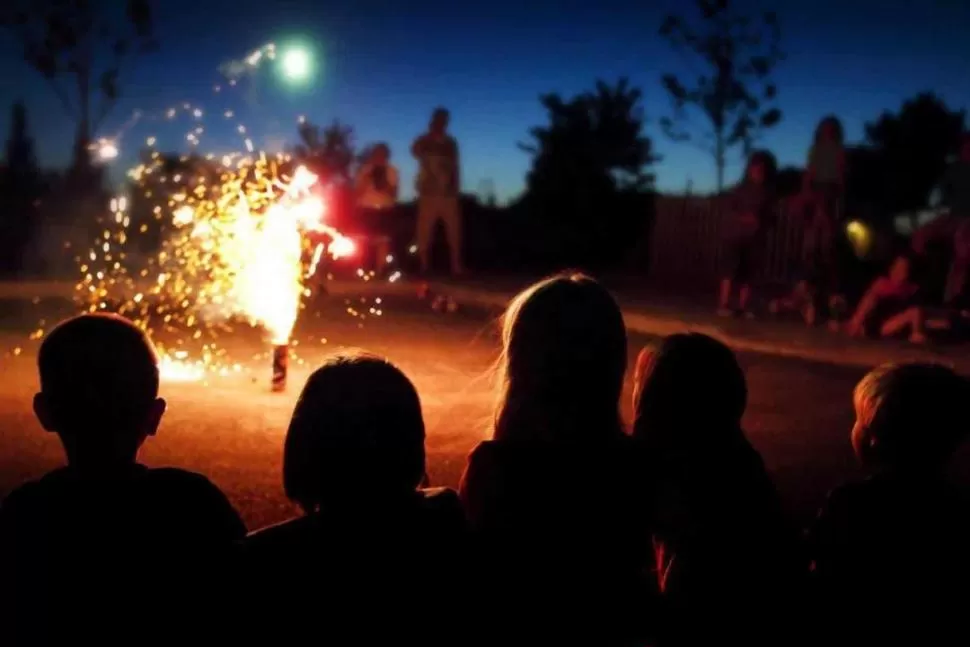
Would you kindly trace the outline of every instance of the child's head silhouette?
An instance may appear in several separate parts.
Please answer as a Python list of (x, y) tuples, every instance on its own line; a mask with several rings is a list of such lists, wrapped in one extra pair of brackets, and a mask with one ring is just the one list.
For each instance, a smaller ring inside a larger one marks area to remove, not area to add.
[(816, 129), (814, 137), (815, 143), (817, 144), (823, 141), (828, 141), (842, 146), (844, 139), (844, 129), (839, 118), (833, 115), (830, 115), (823, 118), (819, 123)]
[(695, 447), (710, 449), (729, 437), (724, 433), (740, 430), (740, 423), (747, 404), (747, 388), (744, 374), (733, 352), (722, 343), (706, 335), (695, 333), (679, 333), (667, 337), (642, 351), (638, 357), (634, 381), (634, 436), (652, 445), (672, 450), (689, 451)]
[(913, 363), (898, 365), (887, 364), (872, 370), (859, 382), (854, 391), (855, 423), (851, 436), (853, 447), (860, 460), (871, 467), (886, 468), (941, 469), (965, 439), (968, 431), (968, 418), (965, 412), (966, 403), (970, 397), (970, 387), (966, 378), (941, 365)]
[(389, 161), (391, 153), (388, 144), (381, 142), (373, 147), (371, 154), (371, 162), (377, 165), (386, 165)]
[(419, 397), (411, 381), (395, 366), (387, 360), (363, 353), (343, 353), (330, 358), (308, 378), (295, 407), (285, 440), (283, 474), (285, 493), (307, 511), (317, 510), (331, 501), (344, 500), (354, 493), (370, 497), (398, 496), (412, 492), (422, 484), (425, 472), (425, 431)]
[(588, 275), (564, 273), (537, 283), (515, 297), (505, 313), (502, 335), (503, 348), (499, 363), (501, 394), (496, 413), (494, 434), (496, 438), (530, 436), (563, 441), (570, 436), (610, 436), (622, 431), (618, 410), (627, 359), (627, 338), (621, 311), (609, 291)]
[(775, 184), (777, 173), (777, 162), (773, 154), (767, 151), (761, 150), (753, 152), (747, 163), (743, 181), (749, 183), (771, 187)]
[(34, 398), (34, 410), (43, 428), (59, 434), (70, 464), (85, 466), (110, 466), (134, 461), (138, 450), (147, 437), (155, 434), (165, 409), (165, 402), (158, 397), (159, 379), (157, 353), (143, 331), (122, 317), (108, 314), (86, 314), (65, 321), (50, 332), (41, 345), (38, 360), (41, 390)]

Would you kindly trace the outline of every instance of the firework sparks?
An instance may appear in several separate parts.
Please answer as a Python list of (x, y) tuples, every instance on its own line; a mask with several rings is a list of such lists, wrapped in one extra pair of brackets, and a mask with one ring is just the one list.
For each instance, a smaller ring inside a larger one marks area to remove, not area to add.
[[(185, 162), (179, 172), (166, 176), (164, 162), (157, 159), (134, 170), (131, 175), (139, 181), (142, 211), (161, 186), (168, 188), (168, 201), (151, 209), (157, 228), (168, 233), (157, 253), (141, 257), (129, 248), (132, 228), (145, 235), (149, 224), (132, 215), (128, 198), (118, 197), (111, 203), (113, 229), (106, 229), (81, 266), (83, 277), (76, 289), (89, 312), (115, 307), (151, 334), (161, 330), (189, 335), (194, 340), (213, 337), (213, 330), (241, 320), (266, 331), (274, 345), (288, 344), (304, 296), (309, 293), (305, 283), (324, 253), (334, 256), (353, 252), (353, 243), (326, 223), (325, 202), (318, 193), (318, 177), (300, 165), (289, 176), (283, 169), (289, 165), (284, 156), (227, 160), (231, 165), (198, 159)], [(187, 351), (163, 352), (162, 371), (167, 380), (199, 380), (206, 369), (223, 369), (216, 343), (210, 343), (197, 361), (189, 358)], [(320, 243), (312, 245), (303, 232), (322, 233), (331, 241), (327, 249)]]
[[(166, 381), (199, 382), (209, 373), (224, 375), (243, 371), (218, 340), (242, 323), (264, 331), (275, 352), (298, 344), (291, 336), (305, 297), (311, 294), (309, 283), (324, 257), (345, 258), (356, 254), (356, 244), (327, 223), (325, 192), (316, 174), (282, 154), (271, 156), (256, 151), (250, 133), (231, 110), (221, 111), (220, 117), (235, 122), (235, 129), (248, 153), (204, 154), (197, 152), (205, 131), (202, 122), (206, 112), (201, 106), (186, 102), (170, 108), (157, 117), (137, 112), (113, 137), (98, 140), (90, 149), (102, 163), (119, 158), (122, 135), (140, 121), (189, 119), (192, 123), (184, 138), (193, 154), (165, 155), (156, 150), (157, 137), (147, 136), (138, 165), (128, 171), (129, 191), (111, 200), (110, 211), (101, 221), (95, 244), (78, 259), (81, 275), (74, 295), (86, 312), (114, 311), (134, 321), (154, 339), (161, 355), (160, 372)], [(267, 44), (240, 60), (226, 63), (219, 70), (230, 87), (256, 71), (263, 61), (276, 59), (276, 46)], [(366, 281), (373, 277), (360, 270), (357, 274)], [(401, 277), (398, 271), (388, 279), (392, 282)], [(379, 316), (381, 311), (371, 308), (371, 315)]]

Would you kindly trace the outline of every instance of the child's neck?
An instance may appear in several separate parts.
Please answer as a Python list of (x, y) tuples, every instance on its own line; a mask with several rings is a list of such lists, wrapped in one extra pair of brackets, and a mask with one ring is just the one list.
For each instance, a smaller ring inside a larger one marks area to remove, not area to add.
[(67, 451), (67, 461), (68, 467), (71, 471), (82, 475), (100, 478), (127, 473), (137, 469), (138, 465), (135, 453), (106, 454), (98, 450), (89, 451), (75, 448)]

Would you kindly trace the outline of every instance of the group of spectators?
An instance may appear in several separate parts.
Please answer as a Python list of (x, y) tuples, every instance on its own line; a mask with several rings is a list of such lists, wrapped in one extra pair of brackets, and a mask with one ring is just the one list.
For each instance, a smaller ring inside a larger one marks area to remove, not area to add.
[[(827, 318), (830, 328), (852, 334), (879, 337), (907, 337), (912, 343), (925, 343), (929, 338), (928, 329), (944, 330), (952, 336), (963, 337), (970, 329), (970, 205), (970, 134), (964, 134), (958, 146), (958, 156), (939, 182), (946, 214), (927, 223), (913, 234), (910, 248), (895, 257), (885, 276), (876, 280), (853, 307), (848, 301), (845, 286), (846, 226), (843, 216), (848, 171), (841, 123), (833, 116), (820, 121), (809, 155), (801, 193), (789, 205), (791, 212), (802, 215), (803, 246), (801, 276), (787, 295), (769, 301), (771, 313), (798, 312), (809, 326)], [(738, 314), (753, 318), (752, 285), (763, 262), (763, 253), (778, 205), (775, 157), (763, 150), (750, 156), (743, 180), (728, 196), (724, 241), (727, 260), (719, 294), (718, 311), (723, 317)], [(949, 268), (943, 272), (931, 271), (939, 265)]]
[(40, 425), (62, 441), (68, 464), (10, 493), (0, 507), (0, 642), (21, 644), (201, 641), (341, 644), (624, 645), (962, 644), (970, 559), (967, 504), (945, 478), (945, 467), (967, 434), (968, 381), (945, 367), (919, 364), (877, 367), (851, 393), (857, 415), (850, 442), (870, 477), (836, 487), (806, 534), (789, 521), (766, 466), (741, 426), (747, 400), (746, 378), (731, 350), (709, 336), (675, 333), (640, 351), (633, 369), (633, 423), (626, 425), (619, 411), (628, 364), (628, 340), (620, 310), (611, 293), (590, 277), (565, 273), (537, 283), (513, 298), (503, 318), (492, 436), (473, 449), (457, 492), (427, 483), (425, 429), (419, 395), (408, 377), (388, 360), (361, 352), (335, 355), (310, 375), (298, 399), (283, 444), (282, 489), (303, 512), (300, 517), (250, 533), (224, 495), (205, 477), (179, 469), (145, 467), (136, 459), (143, 442), (156, 434), (167, 405), (159, 396), (158, 357), (142, 331), (120, 316), (88, 314), (63, 322), (44, 339), (38, 355), (40, 387), (33, 404)]
[(457, 143), (448, 132), (450, 116), (446, 109), (438, 108), (433, 113), (428, 130), (413, 142), (411, 152), (420, 167), (415, 181), (418, 210), (417, 225), (410, 229), (398, 211), (399, 171), (390, 161), (391, 151), (386, 143), (377, 144), (357, 171), (354, 183), (354, 206), (340, 223), (344, 233), (367, 241), (375, 250), (377, 271), (386, 268), (394, 243), (404, 240), (416, 241), (421, 270), (425, 274), (430, 270), (432, 244), (436, 227), (440, 222), (444, 228), (450, 256), (450, 270), (453, 275), (463, 274), (462, 249), (462, 217), (460, 205), (460, 161)]

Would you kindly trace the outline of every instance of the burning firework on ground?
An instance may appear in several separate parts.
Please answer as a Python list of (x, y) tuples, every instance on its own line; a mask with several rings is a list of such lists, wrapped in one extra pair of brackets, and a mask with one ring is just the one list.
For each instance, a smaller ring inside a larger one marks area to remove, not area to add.
[[(79, 260), (82, 277), (76, 287), (77, 297), (87, 311), (113, 310), (131, 319), (157, 339), (160, 332), (171, 333), (176, 345), (167, 348), (160, 344), (162, 377), (171, 380), (198, 380), (211, 370), (221, 374), (242, 370), (214, 340), (240, 322), (264, 329), (273, 348), (273, 386), (277, 391), (284, 383), (291, 335), (305, 296), (310, 295), (306, 282), (325, 255), (335, 258), (354, 254), (354, 243), (327, 223), (326, 196), (317, 176), (285, 155), (257, 154), (244, 126), (237, 125), (249, 154), (164, 156), (155, 149), (155, 137), (149, 137), (141, 164), (130, 171), (131, 188), (127, 195), (112, 199), (109, 218), (96, 244)], [(102, 140), (96, 153), (102, 161), (118, 156), (117, 140)], [(188, 337), (202, 345), (197, 356), (179, 346)], [(186, 135), (190, 145), (196, 147), (203, 130), (198, 124)], [(185, 103), (182, 108), (198, 120), (204, 111)], [(270, 59), (276, 51), (270, 45), (257, 51)], [(245, 60), (249, 67), (258, 63), (255, 53)], [(177, 111), (172, 109), (165, 116), (175, 118)], [(237, 77), (226, 75), (232, 86)]]
[[(216, 164), (204, 163), (194, 176), (164, 177), (163, 184), (174, 185), (165, 206), (153, 209), (170, 230), (156, 254), (143, 257), (132, 250), (131, 238), (147, 230), (146, 223), (132, 223), (129, 200), (121, 197), (112, 201), (113, 227), (104, 231), (98, 247), (92, 248), (81, 266), (83, 276), (77, 287), (78, 295), (90, 312), (112, 308), (135, 321), (151, 334), (161, 331), (184, 333), (199, 341), (215, 330), (225, 330), (234, 322), (243, 321), (266, 330), (274, 346), (287, 346), (307, 287), (303, 284), (325, 253), (335, 257), (353, 251), (353, 243), (327, 224), (325, 201), (317, 191), (317, 177), (301, 165), (287, 173), (285, 157), (271, 159), (261, 156)], [(165, 376), (175, 379), (191, 379), (199, 374), (184, 367), (194, 361), (184, 351), (169, 353), (163, 347)], [(225, 365), (213, 343), (205, 345), (195, 364), (198, 368), (225, 369)], [(146, 179), (162, 171), (160, 163), (136, 167), (131, 174), (150, 198), (153, 184)], [(310, 243), (306, 233), (322, 234), (326, 242)]]

